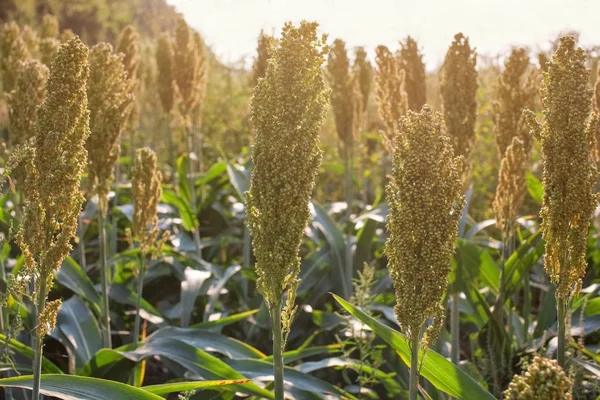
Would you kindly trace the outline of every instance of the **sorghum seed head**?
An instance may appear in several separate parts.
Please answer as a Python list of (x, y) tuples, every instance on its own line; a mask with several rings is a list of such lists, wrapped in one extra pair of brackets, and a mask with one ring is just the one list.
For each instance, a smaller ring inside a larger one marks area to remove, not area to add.
[(41, 62), (47, 66), (50, 66), (52, 62), (61, 43), (60, 41), (54, 38), (43, 38), (40, 43), (40, 58)]
[(543, 176), (544, 194), (541, 212), (543, 236), (545, 241), (545, 254), (544, 263), (552, 283), (557, 285), (557, 298), (569, 299), (578, 293), (581, 287), (581, 280), (586, 271), (587, 236), (592, 214), (598, 203), (597, 196), (592, 193), (597, 177), (597, 171), (591, 159), (598, 119), (595, 114), (590, 115), (592, 91), (588, 88), (589, 71), (585, 68), (586, 53), (580, 48), (575, 48), (575, 42), (572, 36), (561, 37), (559, 46), (548, 65), (540, 91), (544, 110), (544, 120), (542, 126), (537, 123), (534, 113), (526, 110), (526, 117), (534, 136), (540, 141), (544, 168)]
[(198, 66), (195, 90), (195, 96), (196, 102), (191, 115), (192, 121), (196, 127), (200, 127), (202, 123), (203, 110), (206, 93), (208, 73), (208, 61), (206, 47), (199, 33), (194, 31), (193, 34), (194, 42), (198, 55)]
[(35, 55), (39, 52), (40, 39), (36, 31), (28, 25), (25, 25), (21, 31), (21, 36), (23, 40), (26, 45), (29, 55)]
[(110, 190), (110, 185), (114, 177), (113, 172), (120, 153), (119, 137), (123, 129), (132, 105), (133, 97), (130, 91), (130, 84), (122, 61), (123, 55), (114, 53), (111, 44), (101, 43), (92, 48), (90, 52), (90, 75), (87, 87), (90, 115), (90, 127), (91, 133), (86, 145), (88, 153), (89, 193), (98, 195), (100, 211), (105, 215), (107, 211), (107, 196)]
[(46, 91), (46, 82), (49, 72), (48, 68), (36, 60), (32, 60), (21, 64), (16, 77), (15, 87), (8, 97), (9, 117), (9, 142), (11, 147), (23, 144), (35, 135), (36, 118), (37, 110), (44, 100)]
[(317, 24), (303, 21), (298, 28), (287, 22), (282, 31), (282, 38), (273, 50), (266, 76), (257, 83), (251, 102), (253, 123), (256, 130), (256, 138), (253, 148), (252, 157), (254, 164), (250, 188), (246, 195), (246, 201), (248, 224), (252, 237), (258, 277), (257, 287), (264, 297), (270, 309), (281, 304), (282, 293), (289, 288), (287, 305), (294, 305), (294, 297), (300, 265), (298, 255), (299, 249), (310, 212), (309, 204), (322, 154), (318, 145), (320, 127), (326, 113), (329, 95), (321, 68), (327, 53), (326, 36), (319, 38), (317, 34)]
[(46, 87), (46, 95), (42, 105), (38, 108), (35, 134), (27, 167), (27, 176), (24, 187), (25, 205), (17, 239), (25, 260), (24, 269), (30, 274), (35, 274), (51, 283), (53, 272), (57, 270), (71, 250), (71, 241), (74, 237), (81, 205), (83, 200), (79, 190), (81, 177), (86, 161), (87, 154), (84, 144), (89, 134), (89, 113), (87, 109), (86, 83), (89, 75), (87, 60), (88, 49), (77, 37), (61, 45), (52, 64)]
[(174, 105), (176, 89), (173, 74), (173, 49), (170, 37), (166, 34), (162, 34), (158, 41), (156, 56), (158, 71), (158, 90), (163, 110), (166, 114), (170, 114)]
[(162, 182), (162, 175), (157, 169), (157, 160), (156, 155), (150, 148), (141, 148), (136, 151), (136, 157), (132, 173), (132, 194), (134, 206), (134, 211), (132, 229), (133, 238), (140, 242), (142, 254), (147, 254), (153, 247), (159, 235), (157, 210), (162, 194), (161, 184)]
[[(600, 115), (600, 63), (597, 69), (597, 76), (594, 88), (594, 93), (592, 103), (593, 112)], [(596, 140), (595, 146), (594, 153), (597, 166), (600, 162), (600, 125), (596, 128), (595, 137), (595, 142)]]
[(197, 103), (199, 77), (200, 65), (205, 54), (199, 54), (200, 49), (197, 46), (192, 29), (188, 25), (182, 17), (177, 22), (175, 34), (174, 59), (173, 68), (174, 79), (181, 97), (181, 112), (184, 118), (189, 118), (189, 115)]
[(503, 237), (507, 238), (513, 233), (514, 225), (526, 191), (525, 176), (527, 171), (528, 161), (528, 154), (521, 139), (517, 137), (513, 137), (511, 145), (506, 149), (505, 154), (501, 162), (498, 178), (498, 182), (493, 207), (495, 214), (497, 227), (503, 231)]
[(523, 116), (523, 110), (532, 107), (536, 93), (534, 73), (526, 77), (530, 65), (527, 50), (523, 48), (514, 48), (505, 63), (505, 68), (499, 78), (496, 93), (497, 100), (494, 104), (496, 140), (500, 156), (504, 157), (507, 147), (511, 144), (514, 137), (518, 137), (523, 143), (525, 153), (529, 155), (532, 145), (532, 139)]
[(426, 102), (426, 81), (425, 66), (422, 60), (423, 56), (420, 52), (416, 41), (412, 37), (408, 36), (404, 41), (400, 43), (400, 49), (397, 55), (399, 68), (405, 71), (405, 90), (407, 94), (408, 102), (408, 109), (419, 112)]
[(451, 138), (455, 154), (462, 156), (465, 164), (463, 171), (463, 177), (465, 181), (470, 172), (469, 159), (475, 140), (475, 126), (477, 111), (476, 93), (477, 89), (476, 53), (470, 46), (468, 39), (461, 33), (454, 35), (454, 39), (448, 50), (441, 70), (440, 87), (444, 118), (448, 133)]
[(539, 399), (560, 400), (571, 400), (572, 398), (570, 391), (572, 387), (572, 383), (559, 365), (557, 361), (545, 358), (539, 356), (535, 356), (532, 363), (528, 367), (521, 375), (515, 375), (508, 388), (504, 393), (504, 399), (509, 400), (535, 400)]
[(60, 35), (60, 42), (64, 42), (63, 43), (71, 39), (76, 36), (74, 32), (70, 29), (64, 29)]
[(45, 14), (43, 18), (40, 27), (40, 35), (42, 39), (50, 38), (54, 39), (58, 39), (59, 33), (59, 24), (58, 19), (54, 16), (49, 14)]
[(272, 49), (276, 41), (272, 36), (268, 35), (261, 31), (258, 39), (257, 50), (257, 55), (253, 65), (252, 85), (255, 86), (259, 79), (263, 78), (266, 74), (267, 69), (270, 57), (271, 57)]
[[(355, 119), (359, 119), (360, 115), (355, 115), (355, 96), (362, 97), (360, 90), (356, 93), (355, 88), (354, 80), (350, 70), (350, 62), (347, 55), (344, 41), (337, 38), (334, 42), (328, 57), (327, 68), (331, 91), (331, 101), (334, 113), (337, 132), (340, 139), (346, 148), (350, 148), (357, 133), (355, 127)], [(357, 110), (361, 114), (362, 110)]]
[(0, 71), (3, 81), (3, 90), (9, 93), (13, 89), (20, 63), (26, 61), (29, 55), (26, 44), (22, 38), (19, 26), (14, 22), (10, 22), (4, 24), (0, 33)]
[(354, 76), (358, 78), (360, 90), (362, 96), (363, 112), (366, 112), (367, 107), (371, 89), (373, 71), (370, 63), (367, 58), (367, 54), (363, 47), (356, 47), (354, 66), (353, 65), (354, 72)]
[(401, 116), (407, 113), (408, 107), (408, 98), (404, 88), (405, 82), (405, 72), (399, 69), (397, 60), (387, 47), (381, 45), (376, 48), (376, 95), (380, 117), (386, 126), (386, 131), (383, 132), (383, 142), (388, 151), (392, 153), (394, 146), (394, 138), (398, 131), (398, 122)]
[(461, 194), (462, 188), (461, 173), (462, 159), (454, 156), (450, 138), (446, 133), (442, 114), (431, 110), (426, 104), (420, 113), (410, 112), (399, 121), (399, 133), (396, 137), (391, 181), (385, 190), (390, 212), (387, 218), (387, 229), (390, 234), (385, 247), (390, 274), (396, 293), (397, 302), (395, 312), (402, 331), (412, 339), (417, 338), (428, 319), (433, 317), (434, 321), (427, 333), (424, 344), (428, 345), (438, 334), (443, 318), (443, 309), (440, 303), (447, 286), (461, 211), (464, 205), (464, 198)]

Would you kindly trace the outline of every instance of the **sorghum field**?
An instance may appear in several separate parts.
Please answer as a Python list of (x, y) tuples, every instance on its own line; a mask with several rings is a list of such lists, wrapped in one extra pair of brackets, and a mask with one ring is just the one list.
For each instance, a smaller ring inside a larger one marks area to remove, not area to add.
[(422, 55), (428, 52), (413, 37), (397, 38), (397, 47), (353, 48), (341, 38), (328, 37), (317, 22), (286, 23), (279, 32), (256, 32), (256, 51), (249, 60), (225, 64), (177, 11), (163, 0), (132, 1), (0, 0), (0, 189), (0, 397), (4, 399), (228, 399), (466, 399), (600, 399), (600, 156), (600, 48), (581, 46), (577, 31), (546, 39), (547, 51), (514, 47), (498, 57), (479, 53), (472, 43), (478, 32), (464, 32), (448, 38), (440, 69), (426, 70)]

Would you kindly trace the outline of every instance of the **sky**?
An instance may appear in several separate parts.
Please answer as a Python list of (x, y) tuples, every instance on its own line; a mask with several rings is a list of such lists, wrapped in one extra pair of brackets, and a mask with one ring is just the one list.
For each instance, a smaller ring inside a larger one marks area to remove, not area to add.
[(297, 23), (303, 19), (319, 22), (321, 33), (328, 33), (330, 42), (337, 37), (345, 40), (348, 48), (364, 45), (372, 59), (376, 45), (384, 44), (393, 51), (398, 48), (398, 41), (410, 35), (416, 39), (423, 52), (427, 70), (434, 70), (439, 66), (455, 33), (462, 31), (479, 52), (493, 56), (504, 53), (513, 46), (527, 46), (534, 50), (548, 48), (550, 40), (555, 38), (559, 33), (571, 30), (580, 31), (580, 45), (600, 45), (600, 0), (374, 0), (166, 0), (183, 13), (187, 23), (199, 31), (222, 62), (233, 63), (246, 56), (250, 61), (255, 55), (256, 41), (261, 29), (268, 33), (278, 36), (285, 20)]

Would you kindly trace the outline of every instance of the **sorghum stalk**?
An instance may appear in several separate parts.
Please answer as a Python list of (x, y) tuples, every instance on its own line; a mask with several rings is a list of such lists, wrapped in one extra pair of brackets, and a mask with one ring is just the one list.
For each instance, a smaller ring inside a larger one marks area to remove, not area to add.
[(408, 36), (404, 41), (400, 43), (401, 47), (397, 54), (399, 68), (405, 71), (405, 90), (407, 94), (408, 104), (408, 109), (419, 112), (426, 101), (426, 81), (425, 66), (422, 60), (423, 56), (419, 50), (417, 42), (412, 37)]
[(114, 176), (114, 171), (120, 152), (119, 138), (130, 111), (133, 99), (121, 54), (115, 54), (111, 45), (106, 43), (100, 43), (92, 48), (90, 52), (90, 75), (87, 87), (90, 115), (90, 126), (91, 134), (86, 144), (89, 156), (88, 160), (89, 186), (88, 191), (90, 195), (97, 194), (99, 199), (98, 218), (98, 224), (100, 244), (100, 252), (99, 256), (101, 269), (103, 304), (103, 319), (105, 332), (103, 340), (104, 346), (110, 348), (111, 342), (111, 332), (109, 310), (109, 295), (110, 273), (107, 261), (108, 248), (106, 238), (106, 221), (108, 209), (108, 196)]
[(39, 398), (43, 338), (49, 330), (53, 329), (61, 302), (57, 300), (46, 303), (46, 299), (54, 274), (71, 250), (71, 243), (76, 231), (78, 215), (83, 200), (79, 190), (80, 181), (87, 155), (84, 144), (89, 134), (89, 119), (85, 86), (89, 74), (87, 62), (88, 50), (77, 37), (60, 47), (52, 65), (47, 83), (47, 93), (44, 101), (38, 110), (38, 116), (31, 154), (27, 162), (27, 176), (24, 187), (26, 198), (22, 221), (16, 238), (25, 260), (21, 273), (37, 282), (35, 297), (38, 310), (35, 344), (33, 398)]
[[(471, 171), (469, 159), (475, 136), (477, 75), (476, 67), (476, 52), (470, 48), (468, 39), (461, 33), (457, 33), (447, 53), (441, 70), (440, 87), (444, 119), (447, 131), (452, 143), (455, 155), (463, 156), (462, 177), (465, 188)], [(453, 363), (458, 364), (460, 351), (460, 315), (458, 307), (460, 293), (461, 267), (459, 260), (457, 260), (455, 283), (451, 287), (451, 359)]]
[(590, 116), (592, 91), (588, 88), (589, 71), (585, 68), (586, 54), (581, 48), (575, 48), (575, 40), (570, 36), (560, 38), (560, 44), (548, 65), (540, 91), (544, 110), (544, 121), (541, 125), (536, 121), (534, 112), (526, 111), (526, 117), (533, 134), (541, 143), (541, 151), (544, 164), (543, 183), (545, 189), (541, 212), (543, 236), (545, 241), (545, 252), (544, 265), (552, 283), (556, 285), (556, 295), (558, 306), (559, 347), (558, 358), (561, 367), (565, 367), (565, 356), (566, 326), (570, 301), (579, 293), (587, 266), (586, 256), (588, 231), (592, 214), (598, 203), (598, 196), (592, 193), (597, 177), (597, 171), (591, 158), (598, 121), (597, 115)]
[[(195, 38), (192, 30), (187, 24), (184, 19), (180, 18), (177, 23), (175, 35), (173, 74), (181, 99), (179, 105), (181, 114), (184, 120), (184, 127), (186, 134), (186, 140), (188, 156), (188, 180), (191, 200), (194, 216), (197, 220), (197, 200), (194, 163), (192, 159), (194, 144), (192, 125), (192, 113), (197, 104), (205, 97), (205, 75), (207, 63), (204, 47), (199, 45), (198, 39)], [(198, 227), (196, 226), (193, 231), (194, 241), (198, 257), (202, 258), (201, 247), (201, 241)]]
[[(260, 80), (255, 88), (251, 102), (252, 120), (256, 130), (256, 137), (252, 150), (252, 157), (254, 164), (250, 188), (246, 195), (247, 222), (252, 236), (254, 254), (256, 258), (257, 288), (264, 298), (271, 317), (274, 345), (275, 399), (280, 400), (284, 399), (283, 384), (283, 364), (282, 355), (296, 308), (295, 301), (300, 265), (298, 254), (304, 231), (310, 214), (309, 203), (322, 153), (318, 146), (320, 127), (327, 111), (328, 96), (321, 68), (327, 53), (326, 36), (317, 37), (317, 24), (303, 21), (298, 28), (287, 22), (282, 31), (282, 38), (274, 49), (264, 79)], [(284, 303), (283, 296), (287, 291), (287, 299)]]
[(344, 297), (349, 298), (352, 293), (352, 284), (354, 273), (352, 255), (351, 232), (352, 195), (353, 183), (352, 177), (353, 159), (353, 151), (354, 141), (360, 129), (360, 122), (362, 111), (362, 95), (358, 86), (358, 82), (352, 75), (350, 69), (350, 62), (348, 58), (344, 41), (336, 39), (329, 54), (327, 67), (331, 89), (331, 100), (334, 113), (337, 132), (340, 139), (344, 159), (345, 181), (346, 218), (345, 276), (343, 280)]
[[(395, 138), (395, 146), (391, 179), (386, 189), (386, 196), (390, 211), (386, 223), (389, 234), (385, 249), (388, 260), (388, 267), (395, 291), (397, 302), (394, 310), (402, 333), (406, 335), (413, 349), (412, 354), (417, 357), (420, 346), (426, 349), (435, 341), (444, 323), (444, 310), (441, 303), (451, 269), (451, 261), (458, 232), (458, 223), (464, 204), (460, 174), (463, 158), (454, 156), (449, 137), (446, 133), (442, 115), (431, 110), (426, 104), (420, 113), (410, 112), (398, 122), (399, 131)], [(410, 384), (412, 400), (416, 398), (418, 379), (413, 358)], [(426, 326), (429, 319), (433, 320), (430, 326)]]

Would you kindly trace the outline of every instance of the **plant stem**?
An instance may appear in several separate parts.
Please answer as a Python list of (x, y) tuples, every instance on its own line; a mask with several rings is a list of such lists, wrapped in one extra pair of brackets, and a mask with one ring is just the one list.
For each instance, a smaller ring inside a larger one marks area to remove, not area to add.
[(109, 273), (107, 259), (106, 234), (105, 217), (102, 212), (98, 212), (98, 219), (99, 239), (100, 245), (99, 254), (101, 273), (102, 288), (103, 302), (102, 317), (105, 330), (105, 333), (103, 337), (103, 346), (106, 348), (112, 348), (111, 339), (110, 313), (109, 306)]
[[(187, 124), (187, 135), (188, 171), (188, 184), (190, 192), (190, 196), (193, 213), (193, 217), (197, 220), (197, 200), (195, 184), (195, 170), (191, 156), (193, 152), (193, 137), (191, 129)], [(197, 256), (201, 259), (202, 258), (201, 241), (198, 227), (194, 227), (193, 232), (194, 241), (196, 249)], [(195, 221), (195, 225), (198, 223)]]
[(564, 369), (565, 367), (565, 353), (566, 331), (566, 303), (563, 298), (559, 298), (557, 306), (558, 316), (558, 340), (557, 359), (560, 366)]
[[(33, 366), (33, 373), (34, 377), (33, 386), (33, 392), (32, 399), (36, 400), (40, 399), (41, 374), (43, 343), (43, 336), (37, 334), (39, 321), (39, 313), (38, 313), (34, 335), (35, 339), (35, 352)], [(48, 295), (47, 280), (47, 276), (43, 275), (39, 278), (40, 286), (37, 295), (37, 308), (40, 312), (45, 308), (47, 293)]]
[[(246, 269), (250, 268), (251, 260), (251, 242), (249, 229), (246, 227), (244, 227), (243, 236), (243, 268)], [(244, 295), (247, 296), (248, 294), (248, 279), (244, 279), (242, 282), (242, 287)]]
[(85, 248), (84, 237), (85, 231), (84, 231), (82, 214), (81, 212), (78, 218), (79, 219), (78, 223), (79, 249), (79, 261), (80, 265), (84, 271), (87, 271), (87, 266)]
[[(0, 310), (0, 333), (7, 334), (8, 337), (8, 334), (6, 330), (5, 330), (8, 326), (8, 311), (9, 313), (8, 307), (1, 307)], [(5, 264), (3, 260), (0, 260), (0, 278), (3, 282), (7, 283), (6, 281), (6, 277)]]
[(133, 342), (136, 348), (139, 341), (140, 329), (141, 321), (140, 314), (141, 304), (143, 289), (143, 284), (146, 266), (146, 255), (141, 253), (140, 261), (138, 281), (137, 289), (136, 310), (133, 339)]
[(283, 342), (281, 320), (281, 303), (279, 303), (270, 310), (273, 335), (273, 355), (274, 377), (274, 388), (275, 400), (284, 400), (284, 376), (283, 353)]
[(419, 335), (415, 335), (411, 340), (411, 363), (410, 370), (409, 393), (409, 400), (415, 400), (417, 399), (419, 379), (418, 368), (419, 370)]
[(346, 244), (345, 248), (346, 274), (344, 287), (346, 288), (346, 298), (350, 298), (352, 294), (353, 264), (353, 260), (351, 238), (352, 231), (351, 226), (352, 202), (352, 171), (353, 159), (351, 144), (344, 144), (345, 172), (345, 198), (347, 206), (346, 209)]

